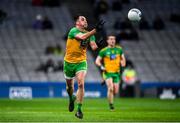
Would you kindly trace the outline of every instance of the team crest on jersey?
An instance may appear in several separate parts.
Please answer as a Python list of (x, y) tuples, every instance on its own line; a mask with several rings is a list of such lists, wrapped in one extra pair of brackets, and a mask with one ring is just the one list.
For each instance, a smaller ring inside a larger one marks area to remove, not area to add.
[(110, 57), (111, 60), (114, 60), (116, 58), (116, 54), (111, 54)]

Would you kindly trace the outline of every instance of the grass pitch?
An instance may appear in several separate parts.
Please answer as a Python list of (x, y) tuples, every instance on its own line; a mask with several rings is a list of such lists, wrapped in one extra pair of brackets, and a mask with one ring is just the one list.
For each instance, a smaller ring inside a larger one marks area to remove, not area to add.
[(74, 115), (76, 110), (73, 112), (68, 112), (68, 98), (56, 98), (54, 99), (42, 99), (22, 100), (18, 100), (0, 99), (0, 122), (14, 122), (12, 121), (20, 122), (82, 122), (105, 122), (103, 121), (110, 122), (121, 122), (119, 121), (128, 122), (132, 121), (137, 122), (141, 121), (146, 122), (150, 121), (154, 122), (155, 121), (180, 121), (180, 99), (172, 100), (147, 99), (115, 99), (115, 111), (110, 111), (108, 106), (107, 99), (85, 99), (82, 109), (83, 107), (84, 119), (77, 119)]

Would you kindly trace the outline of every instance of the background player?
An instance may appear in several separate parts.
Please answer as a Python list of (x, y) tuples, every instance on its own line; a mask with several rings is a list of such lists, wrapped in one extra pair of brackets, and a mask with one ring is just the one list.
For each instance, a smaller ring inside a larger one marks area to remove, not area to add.
[(77, 117), (81, 119), (83, 118), (83, 114), (81, 108), (83, 100), (84, 94), (84, 82), (86, 74), (87, 68), (86, 53), (86, 49), (89, 43), (93, 50), (97, 50), (97, 46), (95, 42), (95, 38), (94, 34), (98, 31), (101, 30), (104, 23), (105, 22), (101, 21), (97, 24), (93, 30), (89, 31), (85, 30), (88, 26), (88, 24), (86, 18), (83, 16), (78, 16), (76, 19), (75, 27), (72, 28), (68, 34), (68, 37), (66, 47), (66, 51), (64, 59), (64, 73), (66, 80), (66, 84), (67, 92), (69, 96), (69, 110), (71, 113), (74, 109), (74, 103), (76, 99), (76, 98), (73, 94), (74, 90), (74, 77), (76, 77), (78, 84), (77, 97), (77, 111), (75, 115)]
[(121, 47), (116, 45), (116, 40), (115, 36), (111, 35), (110, 34), (107, 38), (107, 40), (108, 46), (102, 49), (99, 53), (99, 54), (96, 59), (95, 64), (100, 67), (100, 68), (103, 72), (103, 78), (105, 81), (108, 89), (107, 96), (110, 108), (112, 111), (114, 108), (113, 102), (114, 96), (114, 95), (118, 93), (119, 91), (120, 73), (120, 69), (121, 67), (125, 67), (126, 63), (126, 60), (123, 51)]

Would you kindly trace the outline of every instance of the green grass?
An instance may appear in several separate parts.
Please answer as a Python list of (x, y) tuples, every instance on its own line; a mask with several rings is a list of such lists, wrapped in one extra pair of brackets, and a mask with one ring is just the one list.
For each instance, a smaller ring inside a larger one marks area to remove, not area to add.
[(12, 121), (21, 122), (25, 121), (38, 122), (52, 122), (50, 121), (57, 122), (63, 121), (70, 122), (90, 122), (94, 121), (101, 122), (105, 121), (108, 122), (126, 121), (127, 122), (134, 121), (138, 122), (139, 121), (180, 121), (180, 99), (172, 100), (147, 99), (115, 99), (115, 111), (110, 111), (108, 106), (107, 99), (84, 99), (83, 109), (84, 117), (82, 120), (78, 119), (74, 116), (75, 112), (68, 112), (67, 107), (68, 103), (68, 99), (63, 98), (61, 99), (42, 99), (22, 100), (18, 100), (0, 99), (0, 121), (3, 122), (7, 121), (12, 122)]

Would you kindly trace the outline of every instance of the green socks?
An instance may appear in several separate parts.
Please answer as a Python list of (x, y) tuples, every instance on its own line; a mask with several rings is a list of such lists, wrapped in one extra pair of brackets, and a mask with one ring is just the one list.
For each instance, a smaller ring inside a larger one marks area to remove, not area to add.
[(80, 103), (77, 104), (77, 109), (80, 110), (81, 110), (82, 104)]
[(73, 95), (69, 96), (70, 101), (74, 101), (75, 97), (76, 96)]

